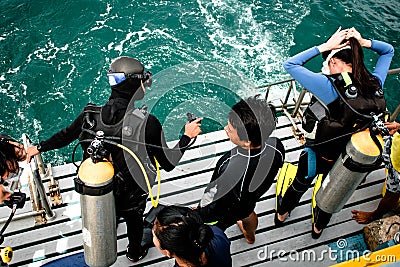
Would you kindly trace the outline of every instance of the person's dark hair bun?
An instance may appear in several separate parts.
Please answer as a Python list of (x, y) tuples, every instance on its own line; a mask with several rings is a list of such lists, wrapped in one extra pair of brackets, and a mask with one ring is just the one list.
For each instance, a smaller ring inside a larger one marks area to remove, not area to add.
[(207, 247), (210, 243), (214, 236), (213, 231), (210, 226), (205, 225), (198, 214), (190, 209), (185, 207), (169, 206), (160, 211), (156, 219), (154, 232), (160, 243), (161, 248), (170, 251), (173, 255), (186, 260), (196, 266), (200, 266), (202, 262), (201, 257)]
[(212, 239), (214, 235), (213, 232), (209, 226), (204, 224), (201, 224), (198, 229), (198, 234), (197, 245), (202, 249), (203, 249), (209, 244)]

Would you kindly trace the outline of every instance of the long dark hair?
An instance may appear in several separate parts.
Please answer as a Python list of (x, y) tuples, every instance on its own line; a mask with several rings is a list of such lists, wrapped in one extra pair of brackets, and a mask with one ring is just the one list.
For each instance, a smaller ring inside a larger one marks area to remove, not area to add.
[(155, 221), (154, 233), (159, 241), (162, 249), (170, 251), (174, 255), (182, 259), (187, 261), (196, 266), (200, 266), (203, 264), (201, 256), (214, 236), (213, 232), (210, 226), (204, 224), (199, 216), (189, 208), (174, 206), (168, 206), (159, 212)]
[[(364, 60), (364, 54), (362, 48), (357, 39), (352, 36), (349, 40), (351, 49), (343, 49), (336, 53), (333, 57), (341, 60), (347, 64), (352, 64), (352, 73), (354, 78), (354, 82), (358, 85), (363, 89), (360, 93), (362, 94), (375, 93), (376, 89), (380, 87), (379, 81), (368, 71), (365, 65)], [(325, 51), (322, 56), (326, 58), (330, 51)]]
[(19, 158), (15, 151), (15, 145), (11, 144), (10, 141), (15, 142), (17, 142), (16, 141), (7, 135), (0, 134), (0, 175), (2, 176), (7, 172), (11, 173), (15, 173), (17, 172), (19, 167), (18, 162), (24, 160), (24, 158)]

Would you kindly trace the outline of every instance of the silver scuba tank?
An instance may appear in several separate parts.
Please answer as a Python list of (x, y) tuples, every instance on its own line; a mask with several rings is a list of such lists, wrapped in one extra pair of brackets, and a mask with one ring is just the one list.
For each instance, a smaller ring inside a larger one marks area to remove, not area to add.
[(75, 179), (75, 190), (81, 194), (80, 199), (82, 223), (82, 231), (84, 247), (84, 257), (86, 264), (92, 267), (102, 267), (111, 265), (117, 260), (117, 244), (116, 221), (115, 201), (113, 193), (113, 182), (114, 170), (112, 164), (107, 161), (102, 161), (94, 163), (91, 158), (87, 158), (81, 165), (78, 172), (78, 178)]
[[(371, 138), (369, 130), (367, 130), (353, 134), (346, 146), (346, 153), (338, 158), (334, 165), (325, 178), (321, 186), (316, 195), (316, 203), (319, 208), (328, 213), (334, 213), (338, 212), (342, 209), (357, 187), (371, 170), (375, 168), (377, 160), (380, 155), (380, 150)], [(379, 134), (377, 138), (383, 148), (383, 139)]]

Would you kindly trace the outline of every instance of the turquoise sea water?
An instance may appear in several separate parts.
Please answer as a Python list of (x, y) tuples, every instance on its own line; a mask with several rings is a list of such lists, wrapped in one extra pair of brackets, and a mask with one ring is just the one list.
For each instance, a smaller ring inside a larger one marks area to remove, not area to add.
[[(0, 131), (19, 139), (22, 133), (27, 133), (33, 141), (43, 140), (70, 123), (80, 112), (87, 102), (101, 104), (105, 103), (110, 92), (106, 76), (109, 65), (113, 58), (123, 55), (137, 57), (154, 75), (154, 82), (142, 102), (150, 104), (151, 110), (163, 123), (168, 140), (176, 139), (179, 130), (185, 121), (185, 112), (191, 111), (205, 118), (204, 130), (209, 131), (221, 128), (226, 119), (226, 110), (237, 98), (252, 95), (257, 92), (253, 87), (289, 78), (281, 65), (286, 58), (302, 50), (322, 42), (339, 27), (355, 27), (366, 37), (382, 40), (391, 43), (396, 50), (392, 68), (399, 68), (400, 14), (400, 1), (335, 1), (287, 0), (283, 1), (237, 0), (127, 1), (85, 0), (56, 1), (42, 0), (31, 1), (1, 0), (0, 5), (1, 26), (0, 43), (0, 98), (2, 109), (0, 119)], [(390, 76), (387, 81), (385, 89), (389, 110), (393, 111), (400, 102), (398, 95), (400, 80), (398, 76)], [(72, 145), (62, 149), (45, 153), (45, 159), (55, 164), (71, 161)], [(367, 63), (370, 68), (374, 66), (376, 55), (366, 50)], [(309, 63), (310, 69), (319, 70), (322, 60), (318, 58)], [(278, 98), (282, 92), (278, 89), (271, 93), (271, 98)]]

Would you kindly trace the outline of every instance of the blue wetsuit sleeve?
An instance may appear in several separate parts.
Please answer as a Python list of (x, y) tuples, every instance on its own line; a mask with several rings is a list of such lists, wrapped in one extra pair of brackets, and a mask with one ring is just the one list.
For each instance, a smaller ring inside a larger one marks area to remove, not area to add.
[(313, 47), (290, 58), (283, 63), (283, 66), (288, 73), (305, 88), (322, 101), (326, 104), (328, 104), (335, 100), (338, 96), (338, 95), (333, 87), (327, 77), (321, 74), (313, 72), (304, 67), (303, 64), (304, 64), (311, 59), (320, 54), (320, 52), (317, 47)]
[(390, 67), (391, 62), (394, 55), (394, 50), (393, 46), (387, 43), (381, 41), (373, 40), (372, 41), (371, 51), (372, 50), (380, 55), (378, 59), (374, 70), (372, 73), (375, 77), (377, 77), (382, 87), (383, 87), (385, 81), (387, 76), (388, 71)]

